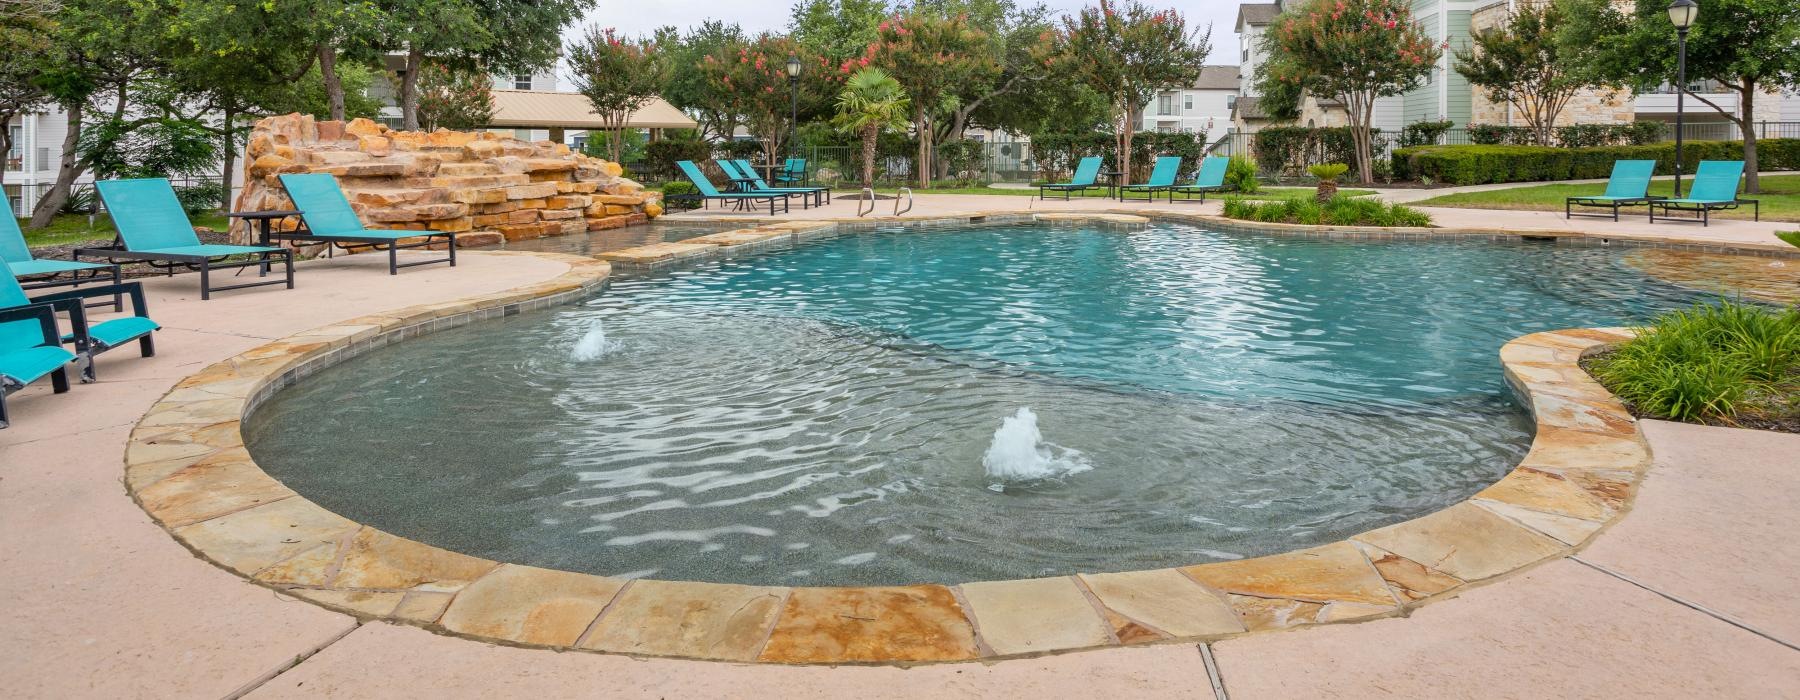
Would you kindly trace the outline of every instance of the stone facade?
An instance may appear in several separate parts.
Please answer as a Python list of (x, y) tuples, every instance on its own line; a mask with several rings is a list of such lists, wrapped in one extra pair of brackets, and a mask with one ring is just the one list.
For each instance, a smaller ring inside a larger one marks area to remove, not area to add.
[[(396, 131), (369, 120), (317, 121), (306, 115), (294, 114), (263, 119), (254, 126), (246, 145), (244, 189), (236, 201), (236, 211), (280, 210), (293, 208), (276, 176), (285, 173), (325, 172), (333, 175), (368, 228), (458, 232), (461, 245), (477, 245), (622, 227), (645, 223), (662, 212), (657, 194), (622, 176), (620, 165), (573, 152), (565, 145), (548, 141), (531, 143), (493, 133)], [(233, 225), (233, 241), (249, 242), (251, 232), (242, 223)], [(282, 225), (290, 229), (298, 223), (287, 219)]]
[[(1584, 90), (1576, 94), (1557, 115), (1554, 126), (1581, 124), (1615, 124), (1630, 123), (1635, 120), (1634, 96), (1629, 90)], [(1471, 124), (1504, 125), (1526, 125), (1527, 121), (1506, 102), (1490, 100), (1485, 90), (1471, 86)], [(1470, 17), (1470, 34), (1494, 28), (1510, 20), (1511, 11), (1506, 3), (1497, 3), (1475, 10)], [(1615, 4), (1627, 11), (1631, 10), (1629, 0), (1615, 0)], [(1518, 0), (1522, 4), (1541, 4), (1541, 0)]]

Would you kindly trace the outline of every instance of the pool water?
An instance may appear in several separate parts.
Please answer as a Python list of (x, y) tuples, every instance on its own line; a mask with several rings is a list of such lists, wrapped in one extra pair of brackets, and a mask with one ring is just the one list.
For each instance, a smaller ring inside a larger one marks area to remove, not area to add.
[[(251, 451), (269, 473), (326, 508), (401, 536), (496, 560), (609, 575), (754, 584), (861, 585), (970, 581), (1183, 565), (1294, 550), (1442, 509), (1504, 476), (1530, 445), (1530, 421), (1506, 391), (1496, 352), (1505, 341), (1537, 330), (1627, 324), (1704, 298), (1637, 273), (1615, 249), (1455, 240), (1371, 242), (1229, 234), (1160, 223), (1140, 232), (1021, 226), (850, 234), (778, 252), (615, 281), (609, 291), (580, 304), (442, 331), (351, 360), (278, 394), (249, 420)], [(1053, 469), (1020, 472), (983, 466), (996, 453), (1043, 457)], [(996, 442), (996, 431), (1023, 408), (1035, 416), (1041, 445), (1015, 424)]]

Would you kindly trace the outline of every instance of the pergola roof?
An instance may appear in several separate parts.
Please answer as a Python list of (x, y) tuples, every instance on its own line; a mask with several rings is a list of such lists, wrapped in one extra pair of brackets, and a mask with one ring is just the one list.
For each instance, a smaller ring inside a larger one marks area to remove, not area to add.
[[(495, 107), (494, 117), (488, 124), (492, 127), (530, 128), (602, 129), (606, 127), (600, 116), (594, 112), (588, 99), (580, 93), (551, 91), (501, 90), (491, 90)], [(662, 99), (657, 98), (627, 118), (627, 126), (633, 128), (654, 128), (689, 129), (698, 127), (695, 121)]]

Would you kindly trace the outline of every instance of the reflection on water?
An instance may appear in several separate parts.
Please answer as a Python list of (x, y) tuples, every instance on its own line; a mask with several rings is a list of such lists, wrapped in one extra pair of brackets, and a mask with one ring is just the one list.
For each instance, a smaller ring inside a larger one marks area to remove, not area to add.
[[(1579, 325), (1617, 325), (1696, 300), (1697, 294), (1646, 278), (1610, 249), (1452, 241), (1378, 243), (1221, 234), (1172, 225), (1131, 233), (1017, 226), (955, 231), (862, 233), (658, 275), (624, 279), (587, 303), (446, 330), (355, 359), (279, 394), (250, 420), (251, 449), (271, 474), (330, 509), (406, 537), (493, 559), (605, 574), (766, 584), (879, 584), (1007, 578), (1160, 567), (1294, 550), (1444, 508), (1502, 476), (1529, 445), (1528, 420), (1505, 392), (1496, 352), (1504, 341), (1532, 331)], [(1059, 458), (1093, 466), (1064, 478), (997, 481), (988, 471), (1036, 470)], [(569, 351), (603, 322), (605, 339), (628, 348), (595, 362), (569, 362)]]

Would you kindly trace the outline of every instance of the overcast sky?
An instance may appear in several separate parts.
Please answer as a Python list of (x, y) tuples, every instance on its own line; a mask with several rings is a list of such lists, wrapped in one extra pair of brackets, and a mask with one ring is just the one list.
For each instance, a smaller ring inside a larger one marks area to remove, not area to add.
[[(582, 25), (569, 28), (565, 33), (565, 40), (577, 37), (585, 26), (613, 27), (628, 35), (647, 34), (659, 26), (672, 25), (685, 29), (709, 18), (735, 22), (751, 34), (766, 30), (782, 30), (786, 27), (792, 2), (788, 0), (599, 0), (597, 8), (589, 12)], [(1238, 64), (1236, 38), (1232, 31), (1239, 3), (1220, 0), (1146, 0), (1153, 7), (1174, 7), (1186, 17), (1191, 27), (1199, 29), (1211, 23), (1213, 51), (1207, 62), (1211, 64), (1232, 65)], [(1045, 0), (1045, 4), (1057, 12), (1072, 12), (1089, 3), (1078, 0)]]

